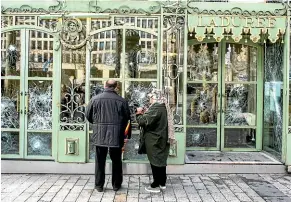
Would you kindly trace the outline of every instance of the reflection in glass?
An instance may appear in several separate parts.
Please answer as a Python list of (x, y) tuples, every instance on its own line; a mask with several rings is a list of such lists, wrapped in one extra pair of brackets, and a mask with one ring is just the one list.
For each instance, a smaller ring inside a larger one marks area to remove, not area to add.
[(217, 129), (215, 128), (187, 128), (186, 133), (186, 147), (216, 147), (217, 141)]
[(19, 154), (19, 132), (7, 132), (1, 131), (1, 154)]
[[(53, 38), (49, 35), (45, 33), (36, 31), (30, 31), (30, 35), (29, 58), (29, 63), (28, 76), (31, 77), (52, 77), (53, 71)], [(41, 36), (36, 38), (32, 36)]]
[(122, 44), (122, 30), (109, 30), (111, 31), (102, 32), (95, 34), (91, 40), (92, 51), (91, 52), (91, 61), (90, 78), (120, 78), (121, 68), (120, 60), (121, 62)]
[(85, 68), (85, 55), (86, 51), (84, 46), (84, 50), (76, 51), (68, 50), (64, 48), (62, 56), (63, 61), (62, 66), (61, 101), (60, 99), (61, 107), (60, 114), (61, 122), (66, 123), (85, 123), (85, 105), (84, 107), (85, 101), (85, 73), (86, 75)]
[(47, 130), (52, 129), (52, 82), (50, 81), (36, 81), (32, 80), (34, 81), (28, 81), (29, 88), (28, 91), (29, 92), (28, 96), (29, 102), (27, 115), (28, 117), (27, 129), (43, 130)]
[(126, 36), (125, 40), (126, 46), (125, 51), (126, 49), (126, 75), (124, 76), (131, 78), (152, 78), (157, 79), (157, 36), (140, 31), (134, 30), (126, 30)]
[(19, 128), (19, 122), (20, 102), (21, 97), (20, 92), (20, 81), (18, 80), (3, 79), (2, 81), (1, 79), (1, 128)]
[(255, 126), (256, 124), (256, 102), (257, 98), (256, 89), (256, 85), (246, 84), (226, 84), (225, 95), (225, 107), (226, 105), (225, 114), (225, 125), (244, 125)]
[(209, 44), (193, 45), (188, 47), (188, 67), (187, 76), (188, 80), (197, 81), (212, 81), (217, 82), (218, 80), (218, 44), (216, 43), (207, 43)]
[(165, 93), (170, 107), (173, 113), (174, 124), (177, 125), (182, 125), (183, 123), (183, 79), (182, 80), (183, 75), (179, 73), (179, 77), (177, 74), (177, 78), (169, 81), (167, 86), (164, 87)]
[(257, 49), (254, 47), (241, 45), (239, 44), (227, 44), (226, 52), (225, 57), (225, 81), (256, 81), (257, 79), (256, 73), (257, 67)]
[(216, 124), (217, 122), (217, 114), (218, 104), (217, 91), (218, 89), (217, 84), (209, 84), (203, 83), (205, 84), (196, 83), (198, 84), (187, 84), (187, 124), (189, 125), (212, 124)]
[(231, 128), (227, 128), (224, 130), (225, 136), (225, 148), (254, 148), (256, 145), (256, 139), (255, 141), (256, 133), (256, 129), (245, 129)]
[(91, 81), (90, 84), (90, 99), (95, 96), (103, 92), (104, 90), (104, 83), (103, 85), (102, 81)]
[(20, 64), (21, 66), (20, 58), (21, 46), (20, 35), (20, 31), (9, 31), (11, 32), (6, 32), (1, 34), (1, 76), (19, 76), (20, 74)]
[[(283, 76), (284, 62), (283, 58), (284, 52), (284, 43), (271, 43), (266, 45), (266, 53), (264, 71), (264, 127), (263, 137), (264, 149), (281, 158), (282, 156), (283, 126), (283, 116), (284, 118), (283, 109), (283, 97), (284, 93), (283, 86)], [(289, 109), (290, 111), (290, 104)]]
[(28, 133), (28, 146), (27, 151), (28, 155), (36, 155), (47, 156), (51, 156), (52, 154), (52, 140), (51, 133), (39, 133), (41, 134), (33, 133)]

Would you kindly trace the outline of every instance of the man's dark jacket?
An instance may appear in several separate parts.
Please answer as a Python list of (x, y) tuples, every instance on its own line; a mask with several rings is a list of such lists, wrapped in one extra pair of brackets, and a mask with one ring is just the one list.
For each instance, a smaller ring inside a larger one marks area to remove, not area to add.
[[(93, 129), (93, 133), (92, 137), (94, 145), (98, 146), (111, 147), (122, 147), (124, 143), (125, 134), (125, 130), (129, 120), (130, 120), (130, 112), (128, 104), (126, 100), (121, 97), (112, 89), (106, 88), (104, 92), (92, 98), (87, 107), (86, 112), (86, 117), (88, 121), (92, 124)], [(131, 127), (128, 134), (128, 140), (131, 136)]]

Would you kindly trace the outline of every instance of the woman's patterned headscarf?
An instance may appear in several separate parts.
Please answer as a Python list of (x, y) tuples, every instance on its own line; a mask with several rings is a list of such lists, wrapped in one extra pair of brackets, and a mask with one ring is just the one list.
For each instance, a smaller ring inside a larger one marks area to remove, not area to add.
[(167, 112), (168, 124), (168, 140), (171, 145), (175, 139), (174, 129), (173, 114), (172, 110), (171, 110), (166, 96), (161, 90), (157, 89), (153, 89), (151, 93), (147, 95), (149, 96), (149, 97), (154, 99), (154, 103), (164, 103), (166, 107)]
[(150, 98), (153, 98), (154, 100), (154, 102), (163, 103), (165, 103), (164, 99), (165, 97), (162, 92), (161, 90), (157, 89), (153, 89), (151, 93), (148, 94), (149, 99)]

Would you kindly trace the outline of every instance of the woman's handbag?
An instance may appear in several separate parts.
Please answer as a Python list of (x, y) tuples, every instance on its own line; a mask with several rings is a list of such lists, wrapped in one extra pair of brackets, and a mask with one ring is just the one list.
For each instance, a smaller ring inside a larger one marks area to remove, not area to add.
[(140, 128), (140, 132), (139, 143), (138, 154), (146, 154), (145, 140), (144, 135), (144, 130), (141, 126)]

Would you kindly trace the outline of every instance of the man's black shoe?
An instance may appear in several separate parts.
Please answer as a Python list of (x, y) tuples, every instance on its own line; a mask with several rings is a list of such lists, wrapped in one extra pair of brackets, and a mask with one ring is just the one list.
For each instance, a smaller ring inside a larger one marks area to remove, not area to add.
[(113, 189), (114, 191), (118, 191), (121, 187), (122, 186), (114, 186)]
[(99, 187), (95, 186), (95, 189), (99, 192), (103, 192), (103, 187)]

